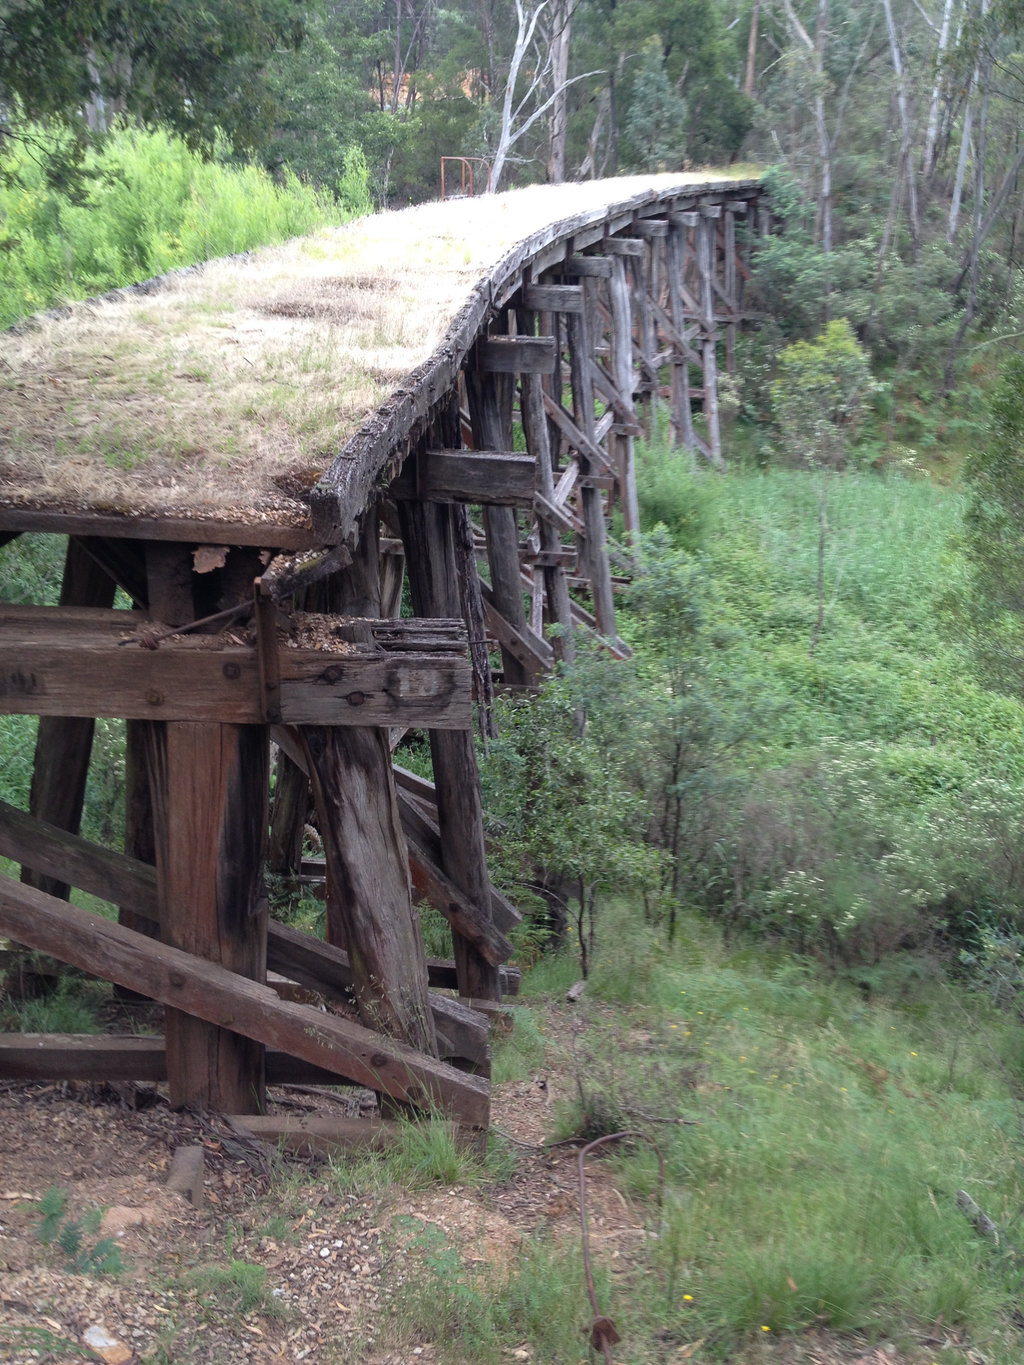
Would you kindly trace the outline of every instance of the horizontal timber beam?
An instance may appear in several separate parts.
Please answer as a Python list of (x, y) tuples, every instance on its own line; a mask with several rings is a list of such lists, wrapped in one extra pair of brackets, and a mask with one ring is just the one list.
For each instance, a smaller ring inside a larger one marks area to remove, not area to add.
[(528, 284), (523, 289), (523, 302), (526, 309), (537, 312), (581, 313), (584, 308), (583, 290), (577, 285)]
[[(158, 648), (148, 647), (136, 614), (103, 612), (93, 620), (86, 609), (0, 608), (0, 713), (256, 724), (266, 721), (257, 648), (218, 637), (180, 635), (160, 641)], [(463, 622), (369, 622), (372, 644), (356, 645), (344, 640), (345, 620), (325, 616), (322, 629), (327, 638), (324, 648), (303, 647), (303, 636), (278, 651), (280, 716), (287, 725), (401, 726), (465, 730), (471, 726), (471, 672)], [(308, 632), (317, 618), (305, 616), (304, 627)]]
[(556, 343), (554, 337), (491, 337), (478, 341), (473, 354), (473, 367), (484, 372), (515, 374), (529, 373), (550, 374), (554, 372), (556, 363)]
[[(93, 1035), (0, 1033), (0, 1078), (27, 1081), (45, 1081), (49, 1080), (162, 1082), (168, 1080), (164, 1039), (160, 1037)], [(266, 1053), (266, 1077), (268, 1084), (338, 1084), (338, 1077), (332, 1072), (276, 1051)]]
[(98, 977), (137, 991), (185, 1013), (297, 1057), (416, 1108), (437, 1106), (470, 1127), (487, 1128), (489, 1113), (489, 1087), (485, 1081), (387, 1039), (344, 1018), (280, 999), (272, 989), (261, 985), (31, 888), (0, 876), (0, 932), (27, 947), (52, 954)]
[(530, 507), (536, 476), (536, 463), (530, 456), (515, 452), (428, 451), (416, 461), (416, 471), (403, 472), (389, 486), (392, 497), (431, 501)]
[(322, 544), (309, 525), (253, 519), (238, 522), (219, 519), (187, 519), (170, 517), (28, 508), (15, 505), (0, 505), (0, 534), (38, 531), (69, 535), (152, 541), (171, 541), (179, 543), (258, 547), (263, 549), (285, 551), (304, 551)]

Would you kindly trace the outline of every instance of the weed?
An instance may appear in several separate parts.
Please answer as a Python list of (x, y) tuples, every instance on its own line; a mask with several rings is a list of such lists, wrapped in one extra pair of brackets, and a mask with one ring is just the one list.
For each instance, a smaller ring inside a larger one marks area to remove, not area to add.
[(185, 1284), (194, 1291), (205, 1310), (218, 1316), (230, 1311), (245, 1316), (255, 1311), (270, 1317), (285, 1316), (286, 1308), (266, 1285), (267, 1273), (263, 1266), (233, 1258), (227, 1265), (209, 1265), (192, 1270), (185, 1277)]
[(381, 1151), (364, 1153), (350, 1163), (335, 1163), (332, 1168), (334, 1177), (343, 1188), (380, 1189), (399, 1184), (408, 1189), (419, 1189), (435, 1184), (471, 1183), (480, 1178), (479, 1166), (458, 1144), (455, 1124), (442, 1117), (402, 1117), (398, 1119), (397, 1140), (393, 1145)]
[(99, 1223), (99, 1211), (95, 1210), (80, 1219), (72, 1219), (66, 1216), (66, 1193), (55, 1185), (46, 1191), (39, 1203), (40, 1223), (35, 1233), (44, 1246), (56, 1242), (66, 1258), (68, 1269), (73, 1273), (101, 1275), (117, 1273), (125, 1268), (119, 1249), (113, 1239), (105, 1236), (93, 1242), (87, 1235), (95, 1232)]

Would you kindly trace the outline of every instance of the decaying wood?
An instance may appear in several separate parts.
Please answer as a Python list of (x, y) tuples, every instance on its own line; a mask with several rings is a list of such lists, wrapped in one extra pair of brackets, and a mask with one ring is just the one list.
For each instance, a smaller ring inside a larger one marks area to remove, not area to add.
[(436, 1055), (437, 1041), (427, 999), (427, 976), (419, 925), (410, 900), (407, 859), (396, 801), (390, 779), (390, 750), (385, 731), (363, 728), (345, 731), (314, 728), (303, 733), (330, 873), (329, 924), (340, 928), (340, 945), (347, 950), (353, 970), (356, 999), (363, 1022), (424, 1052)]
[[(478, 921), (484, 925), (490, 918), (490, 886), (487, 876), (479, 777), (472, 739), (468, 732), (429, 730), (433, 773), (436, 790), (441, 848), (441, 868), (456, 887), (478, 909)], [(452, 509), (446, 504), (400, 503), (399, 511), (410, 576), (414, 611), (421, 616), (446, 616), (458, 609)], [(497, 968), (459, 935), (452, 936), (461, 993), (482, 998), (500, 999), (500, 984)]]
[(470, 1126), (487, 1127), (489, 1086), (481, 1078), (466, 1074), (335, 1015), (324, 1014), (306, 1006), (280, 1000), (273, 990), (173, 947), (151, 940), (93, 914), (0, 876), (0, 932), (22, 945), (47, 952), (56, 946), (63, 960), (103, 978), (131, 987), (182, 1012), (307, 1061), (406, 1104), (422, 1107), (432, 1104)]
[[(127, 633), (138, 628), (138, 613), (0, 607), (0, 713), (116, 717), (144, 720), (218, 721), (240, 724), (263, 723), (265, 716), (257, 651), (253, 646), (202, 636), (178, 635), (153, 649), (122, 641)], [(466, 728), (471, 724), (470, 677), (465, 627), (459, 619), (438, 624), (378, 621), (367, 646), (339, 643), (340, 653), (311, 648), (283, 648), (279, 652), (281, 714), (286, 723), (333, 725), (407, 725)]]
[[(260, 983), (266, 978), (267, 901), (264, 884), (268, 795), (268, 739), (265, 727), (168, 723), (165, 736), (166, 792), (153, 804), (165, 814), (157, 826), (157, 863), (161, 932), (163, 943)], [(264, 1108), (263, 1050), (258, 1040), (218, 1026), (216, 1019), (172, 1008), (165, 1020), (171, 1104), (241, 1112)]]
[[(163, 1037), (97, 1035), (29, 1034), (0, 1034), (0, 1078), (24, 1081), (162, 1082), (167, 1080), (166, 1050)], [(268, 1085), (303, 1084), (338, 1085), (339, 1079), (335, 1073), (275, 1050), (266, 1052), (266, 1075)], [(486, 1024), (474, 1015), (474, 1023), (479, 1032), (486, 1036)]]
[(400, 1126), (397, 1121), (377, 1117), (357, 1118), (341, 1116), (309, 1115), (295, 1116), (243, 1115), (237, 1119), (240, 1130), (297, 1156), (335, 1156), (366, 1150), (383, 1150), (397, 1142), (400, 1135)]
[(441, 501), (467, 502), (482, 505), (531, 506), (536, 472), (531, 457), (510, 451), (464, 452), (427, 450), (415, 461), (410, 461), (400, 477), (392, 483), (390, 491), (394, 497)]

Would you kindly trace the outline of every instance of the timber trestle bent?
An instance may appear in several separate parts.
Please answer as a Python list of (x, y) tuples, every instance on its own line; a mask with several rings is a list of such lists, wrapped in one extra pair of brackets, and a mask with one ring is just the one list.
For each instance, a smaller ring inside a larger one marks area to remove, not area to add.
[[(722, 468), (717, 375), (733, 368), (737, 333), (746, 318), (750, 254), (771, 223), (757, 179), (665, 176), (518, 192), (368, 219), (348, 232), (165, 282), (153, 295), (94, 302), (8, 342), (0, 406), (0, 545), (37, 530), (68, 537), (59, 604), (0, 604), (0, 712), (40, 717), (28, 813), (0, 802), (0, 854), (21, 866), (21, 881), (0, 877), (0, 935), (165, 1006), (162, 1040), (0, 1036), (0, 1077), (168, 1080), (172, 1103), (244, 1114), (263, 1110), (266, 1081), (347, 1081), (374, 1089), (388, 1106), (441, 1109), (470, 1131), (488, 1127), (490, 1026), (519, 981), (508, 962), (519, 911), (489, 883), (473, 724), (490, 727), (493, 687), (531, 689), (587, 629), (621, 657), (613, 594), (639, 524), (633, 442), (662, 412), (694, 459)], [(113, 852), (79, 836), (96, 718), (125, 722), (125, 851)], [(326, 942), (271, 919), (266, 867), (276, 874), (326, 878)], [(451, 925), (452, 959), (426, 959), (415, 901), (431, 903)], [(344, 346), (370, 359), (363, 409), (345, 409)], [(429, 736), (432, 781), (406, 770), (397, 746), (409, 730)], [(154, 391), (118, 337), (145, 337), (167, 372)], [(400, 342), (420, 293), (438, 305), (423, 337)], [(117, 906), (117, 920), (69, 904), (72, 887)], [(395, 329), (393, 366), (356, 323)], [(301, 854), (311, 807), (323, 849), (319, 863)], [(608, 540), (611, 509), (620, 511), (624, 548)]]

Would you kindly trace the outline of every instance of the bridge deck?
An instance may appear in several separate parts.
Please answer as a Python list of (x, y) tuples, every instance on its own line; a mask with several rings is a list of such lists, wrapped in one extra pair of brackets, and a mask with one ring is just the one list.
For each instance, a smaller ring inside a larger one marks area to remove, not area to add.
[[(271, 545), (285, 550), (330, 541), (346, 533), (380, 471), (423, 409), (419, 397), (438, 368), (455, 373), (492, 301), (514, 288), (531, 261), (550, 261), (662, 206), (757, 183), (736, 174), (645, 176), (525, 190), (384, 214), (253, 254), (178, 273), (149, 288), (82, 304), (0, 339), (0, 530), (39, 529)], [(310, 513), (310, 490), (326, 472), (315, 529)]]

